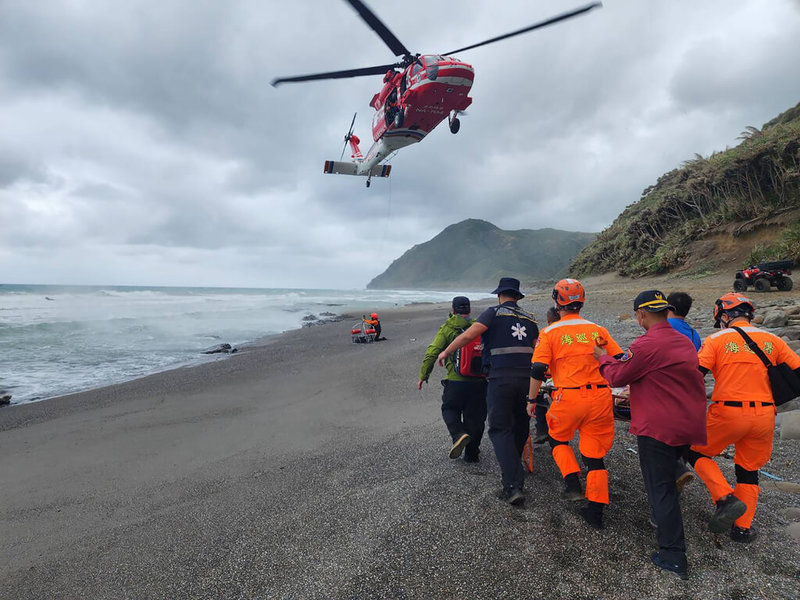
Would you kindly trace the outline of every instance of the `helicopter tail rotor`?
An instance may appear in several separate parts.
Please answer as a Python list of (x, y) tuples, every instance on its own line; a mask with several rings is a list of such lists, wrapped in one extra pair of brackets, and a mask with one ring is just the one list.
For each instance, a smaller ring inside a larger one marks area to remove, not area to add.
[(348, 132), (344, 138), (344, 144), (340, 159), (341, 160), (343, 159), (344, 153), (348, 143), (351, 140), (353, 132), (354, 124), (357, 114), (357, 112), (355, 112), (348, 131)]

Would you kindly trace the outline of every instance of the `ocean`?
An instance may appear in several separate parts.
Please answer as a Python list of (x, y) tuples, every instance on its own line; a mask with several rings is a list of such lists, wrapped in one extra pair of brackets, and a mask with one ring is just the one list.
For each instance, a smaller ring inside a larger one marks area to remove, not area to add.
[[(29, 402), (118, 383), (172, 368), (214, 360), (226, 355), (203, 355), (202, 351), (224, 342), (236, 347), (270, 335), (302, 327), (304, 317), (329, 313), (357, 315), (412, 303), (450, 301), (454, 292), (417, 291), (134, 287), (124, 286), (65, 286), (0, 284), (0, 389), (12, 393), (12, 404)], [(343, 340), (349, 340), (349, 322), (343, 322)]]

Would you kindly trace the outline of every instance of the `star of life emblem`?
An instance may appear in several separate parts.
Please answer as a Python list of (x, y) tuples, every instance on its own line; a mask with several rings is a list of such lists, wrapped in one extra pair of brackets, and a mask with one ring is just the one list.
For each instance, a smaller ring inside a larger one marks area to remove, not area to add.
[(526, 328), (525, 326), (522, 326), (519, 322), (511, 327), (512, 332), (512, 336), (516, 338), (520, 341), (527, 337)]

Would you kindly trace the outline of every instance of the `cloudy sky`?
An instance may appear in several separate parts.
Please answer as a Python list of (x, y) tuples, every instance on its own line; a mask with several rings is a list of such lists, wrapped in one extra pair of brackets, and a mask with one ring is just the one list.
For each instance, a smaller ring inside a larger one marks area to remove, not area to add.
[[(361, 288), (411, 246), (428, 240), (448, 225), (467, 218), (483, 218), (505, 229), (554, 227), (567, 230), (600, 231), (661, 174), (693, 156), (735, 145), (745, 125), (758, 126), (800, 101), (800, 0), (607, 0), (603, 8), (561, 24), (459, 55), (476, 68), (472, 105), (457, 136), (444, 125), (392, 159), (393, 175), (366, 188), (362, 178), (322, 174), (324, 159), (338, 159), (353, 112), (358, 111), (355, 130), (368, 148), (372, 110), (367, 103), (381, 85), (380, 76), (270, 87), (274, 77), (384, 64), (394, 56), (345, 1), (325, 0), (277, 3), (273, 0), (119, 0), (0, 0), (0, 283), (51, 283)], [(368, 0), (371, 7), (403, 43), (414, 52), (439, 53), (492, 37), (582, 5), (580, 0), (525, 1)]]

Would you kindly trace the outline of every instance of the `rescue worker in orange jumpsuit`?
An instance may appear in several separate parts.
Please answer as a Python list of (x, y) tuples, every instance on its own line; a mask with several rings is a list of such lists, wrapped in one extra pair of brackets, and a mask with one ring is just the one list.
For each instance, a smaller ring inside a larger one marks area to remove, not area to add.
[(375, 336), (374, 341), (383, 341), (387, 338), (381, 337), (381, 326), (380, 322), (378, 318), (378, 314), (373, 312), (370, 316), (370, 319), (363, 318), (364, 322), (371, 325), (375, 330)]
[[(776, 412), (770, 384), (764, 363), (749, 347), (736, 328), (741, 328), (757, 345), (774, 365), (785, 361), (792, 369), (800, 368), (800, 357), (779, 337), (751, 325), (755, 308), (751, 300), (738, 293), (728, 293), (716, 301), (714, 312), (715, 326), (724, 328), (706, 338), (698, 355), (701, 372), (714, 374), (715, 386), (706, 418), (707, 445), (692, 445), (689, 451), (689, 460), (708, 489), (717, 508), (708, 526), (715, 533), (729, 532), (735, 542), (750, 543), (757, 535), (752, 524), (759, 496), (758, 472), (771, 457)], [(731, 444), (735, 445), (735, 464), (736, 486), (732, 489), (713, 458)]]
[(564, 479), (563, 498), (572, 501), (582, 501), (584, 496), (579, 479), (580, 468), (569, 443), (577, 431), (580, 435), (579, 447), (582, 459), (587, 468), (585, 502), (580, 512), (585, 521), (594, 528), (602, 528), (603, 508), (609, 503), (608, 474), (603, 459), (612, 446), (614, 434), (613, 404), (610, 386), (600, 373), (598, 364), (593, 355), (595, 344), (604, 345), (611, 356), (621, 356), (623, 351), (605, 328), (580, 317), (579, 313), (585, 302), (585, 292), (581, 283), (573, 279), (563, 279), (556, 284), (552, 294), (560, 319), (542, 330), (532, 358), (531, 376), (527, 409), (528, 415), (535, 415), (535, 399), (547, 371), (551, 373), (555, 389), (547, 416), (550, 443), (553, 457)]

